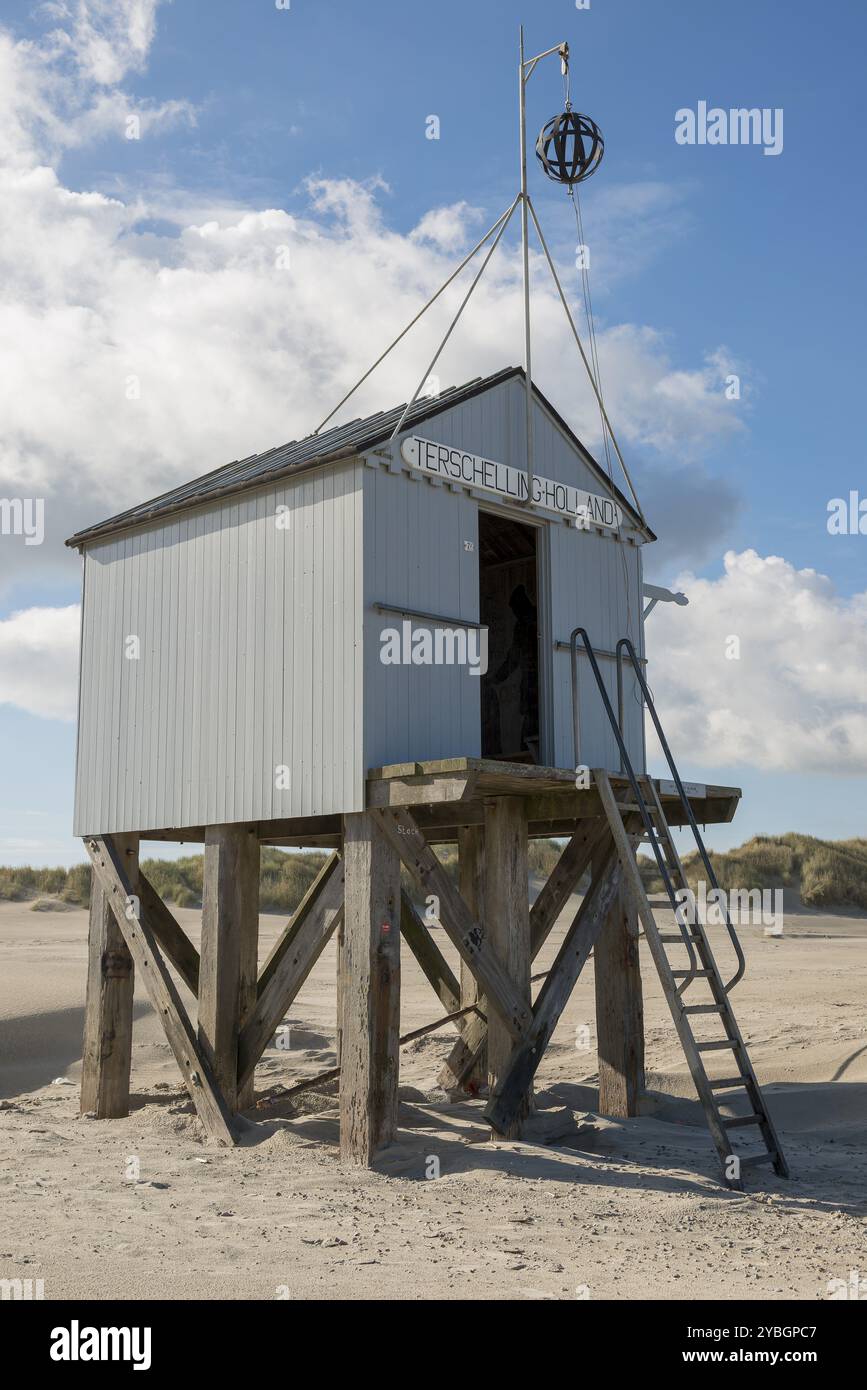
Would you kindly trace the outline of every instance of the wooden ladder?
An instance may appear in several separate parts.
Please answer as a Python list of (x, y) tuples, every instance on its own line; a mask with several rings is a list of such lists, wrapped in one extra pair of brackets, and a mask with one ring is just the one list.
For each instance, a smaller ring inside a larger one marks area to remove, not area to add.
[[(638, 914), (649, 946), (728, 1185), (742, 1189), (742, 1172), (759, 1164), (772, 1164), (777, 1175), (788, 1177), (788, 1168), (729, 1000), (729, 991), (743, 973), (743, 954), (737, 945), (740, 966), (733, 980), (724, 985), (699, 912), (684, 913), (686, 878), (654, 781), (634, 773), (626, 758), (630, 783), (623, 800), (616, 797), (606, 770), (594, 770), (593, 774), (624, 873), (624, 883)], [(679, 930), (673, 933), (659, 930), (635, 857), (638, 843), (651, 844)], [(733, 1100), (741, 1090), (746, 1092), (750, 1112), (734, 1117), (723, 1117), (719, 1102)], [(708, 1076), (703, 1056), (722, 1052), (732, 1063), (721, 1078)], [(745, 1132), (755, 1128), (762, 1146), (747, 1152), (733, 1146), (731, 1131)], [(693, 1022), (698, 1017), (720, 1024), (721, 1037), (696, 1039)], [(697, 992), (699, 981), (710, 991), (710, 1000), (686, 1003), (686, 996)], [(687, 951), (676, 966), (669, 958), (668, 946)], [(734, 932), (727, 914), (725, 923), (734, 941)]]

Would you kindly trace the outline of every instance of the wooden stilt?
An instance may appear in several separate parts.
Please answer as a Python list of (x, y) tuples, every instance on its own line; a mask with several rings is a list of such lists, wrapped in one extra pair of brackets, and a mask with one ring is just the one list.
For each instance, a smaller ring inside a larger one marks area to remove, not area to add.
[(523, 993), (515, 988), (507, 970), (482, 932), (481, 928), (408, 810), (380, 809), (371, 813), (391, 845), (426, 895), (431, 894), (439, 901), (440, 922), (462, 959), (469, 964), (485, 995), (489, 1013), (494, 1012), (514, 1039), (522, 1038), (532, 1021), (532, 1011)]
[(259, 842), (253, 830), (237, 824), (206, 827), (199, 989), (198, 1038), (231, 1111), (247, 1108), (253, 1102), (253, 1077), (238, 1087), (238, 1037), (256, 1005), (259, 883)]
[[(594, 947), (594, 962), (599, 1080), (599, 1113), (616, 1118), (636, 1117), (644, 1088), (644, 1038), (642, 986), (639, 964), (638, 917), (624, 886), (620, 888)], [(605, 853), (600, 850), (594, 858), (593, 874), (603, 873)]]
[[(80, 1101), (81, 1113), (93, 1113), (99, 1118), (116, 1118), (129, 1115), (134, 979), (133, 961), (109, 901), (109, 894), (94, 872), (91, 885), (88, 949), (88, 965)], [(138, 892), (138, 835), (116, 836), (115, 841), (123, 858), (132, 892)]]
[(336, 935), (336, 1016), (335, 1039), (336, 1066), (339, 1071), (342, 1064), (343, 1010), (343, 989), (345, 977), (345, 963), (344, 959), (345, 943), (345, 922), (344, 915), (341, 916)]
[(344, 855), (345, 881), (340, 1098), (340, 1151), (342, 1160), (365, 1167), (371, 1164), (378, 1149), (393, 1141), (396, 1132), (399, 1065), (400, 937), (401, 898), (399, 860), (374, 813), (364, 812), (344, 816)]
[(221, 1144), (230, 1145), (235, 1141), (231, 1118), (223, 1093), (213, 1074), (208, 1058), (201, 1049), (170, 973), (161, 956), (148, 907), (133, 894), (133, 882), (128, 875), (124, 854), (119, 851), (115, 838), (109, 836), (85, 841), (94, 871), (94, 882), (98, 881), (115, 915), (115, 919), (163, 1028), (198, 1114), (210, 1138)]
[(598, 937), (622, 882), (622, 871), (612, 843), (609, 838), (609, 856), (603, 872), (595, 877), (565, 938), (535, 1002), (531, 1027), (512, 1052), (497, 1093), (492, 1096), (485, 1109), (485, 1116), (500, 1135), (509, 1135), (525, 1104), (528, 1090), (566, 1003)]
[[(586, 870), (590, 867), (593, 850), (608, 833), (605, 823), (599, 820), (589, 820), (577, 826), (549, 878), (538, 895), (530, 911), (531, 957), (535, 959)], [(455, 1045), (440, 1073), (439, 1082), (448, 1090), (458, 1089), (472, 1075), (477, 1063), (481, 1063), (486, 1080), (487, 1023), (485, 1016), (469, 1015), (461, 1038)]]
[[(500, 797), (485, 800), (484, 913), (487, 938), (522, 1000), (529, 1006), (531, 997), (530, 982), (531, 945), (528, 888), (528, 847), (526, 814), (522, 798)], [(496, 1097), (502, 1080), (508, 1068), (514, 1040), (492, 1011), (488, 1018), (488, 1079), (491, 1096)], [(530, 1108), (529, 1089), (502, 1134), (506, 1137), (518, 1137)]]

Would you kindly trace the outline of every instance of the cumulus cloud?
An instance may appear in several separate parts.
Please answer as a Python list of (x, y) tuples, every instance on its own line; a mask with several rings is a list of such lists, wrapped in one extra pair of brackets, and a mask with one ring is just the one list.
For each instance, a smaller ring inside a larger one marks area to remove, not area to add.
[(106, 135), (124, 136), (129, 116), (138, 117), (141, 136), (179, 122), (189, 124), (195, 123), (195, 108), (183, 99), (159, 103), (134, 101), (120, 84), (131, 73), (142, 71), (152, 41), (160, 0), (56, 0), (41, 7), (38, 12), (49, 25), (39, 41), (14, 39), (6, 30), (0, 30), (0, 163), (8, 167), (27, 167), (45, 161), (52, 162), (67, 150)]
[(650, 676), (664, 726), (681, 762), (698, 766), (743, 765), (771, 771), (865, 775), (867, 764), (867, 591), (845, 599), (837, 593), (830, 579), (812, 569), (797, 570), (783, 558), (748, 551), (725, 554), (724, 573), (716, 579), (698, 579), (684, 572), (672, 586), (687, 593), (690, 607), (658, 606), (648, 624)]
[[(148, 208), (66, 188), (50, 168), (41, 166), (0, 171), (0, 202), (7, 209), (0, 226), (0, 329), (17, 350), (0, 385), (5, 430), (0, 452), (0, 488), (17, 493), (30, 486), (46, 497), (47, 552), (59, 565), (63, 533), (232, 459), (307, 433), (453, 269), (452, 234), (467, 212), (424, 219), (414, 234), (401, 235), (389, 227), (382, 210), (380, 185), (318, 180), (308, 185), (306, 208), (296, 216), (278, 208), (223, 215), (161, 235), (138, 229)], [(625, 446), (656, 451), (668, 463), (697, 454), (699, 442), (728, 436), (738, 428), (736, 414), (721, 396), (715, 367), (675, 370), (657, 334), (623, 325), (599, 336), (610, 408)], [(522, 311), (519, 256), (513, 248), (495, 256), (437, 370), (444, 385), (497, 369), (520, 358)], [(541, 280), (534, 301), (536, 376), (591, 448), (599, 442), (599, 415), (577, 359), (567, 349), (561, 305)], [(352, 415), (408, 398), (469, 281), (462, 277), (353, 401)]]
[(444, 251), (456, 251), (464, 248), (470, 231), (482, 221), (482, 212), (462, 201), (455, 204), (430, 210), (422, 218), (411, 234), (412, 241), (428, 241)]
[(75, 718), (76, 713), (80, 609), (79, 604), (61, 608), (35, 607), (14, 613), (0, 622), (0, 704), (9, 704), (41, 717), (70, 721)]

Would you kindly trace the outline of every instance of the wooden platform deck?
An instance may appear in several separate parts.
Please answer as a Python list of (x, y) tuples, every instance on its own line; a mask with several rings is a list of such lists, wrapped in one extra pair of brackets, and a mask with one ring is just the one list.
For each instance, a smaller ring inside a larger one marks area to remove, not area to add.
[[(573, 770), (471, 757), (457, 757), (426, 762), (401, 763), (370, 769), (366, 778), (367, 809), (412, 807), (415, 818), (431, 843), (454, 841), (459, 829), (483, 824), (485, 798), (507, 796), (524, 798), (530, 838), (571, 835), (577, 821), (604, 815), (598, 793), (593, 786), (579, 790)], [(341, 848), (343, 828), (341, 815), (335, 814), (258, 822), (255, 828), (260, 843), (284, 847)], [(700, 826), (732, 821), (742, 793), (738, 787), (685, 783), (692, 809)], [(202, 843), (205, 838), (205, 827), (183, 827), (142, 832), (141, 839)], [(684, 824), (686, 819), (672, 785), (655, 778), (670, 825)], [(628, 778), (612, 774), (610, 780), (616, 792), (628, 786)]]
[[(483, 823), (483, 802), (487, 797), (518, 796), (525, 801), (530, 836), (538, 837), (569, 834), (576, 821), (604, 814), (596, 787), (577, 788), (574, 771), (478, 758), (455, 758), (430, 762), (397, 764), (370, 770), (367, 781), (368, 806), (372, 808), (410, 806), (429, 838), (442, 839), (460, 827)], [(731, 822), (742, 792), (738, 787), (685, 784), (698, 824)], [(664, 779), (654, 779), (670, 824), (677, 825), (687, 821), (678, 796)], [(615, 792), (629, 786), (626, 776), (610, 776)]]

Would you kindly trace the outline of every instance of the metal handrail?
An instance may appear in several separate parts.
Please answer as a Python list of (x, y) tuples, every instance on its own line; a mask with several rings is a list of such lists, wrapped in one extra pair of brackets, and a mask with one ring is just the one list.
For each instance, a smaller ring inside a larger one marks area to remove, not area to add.
[(679, 910), (667, 865), (662, 855), (651, 817), (626, 748), (622, 730), (622, 721), (615, 716), (588, 633), (583, 627), (576, 627), (570, 636), (572, 680), (574, 756), (576, 768), (579, 762), (578, 678), (578, 637), (582, 639), (601, 697), (619, 748), (622, 769), (628, 778), (643, 821), (646, 835), (652, 846), (657, 865), (672, 907), (689, 959), (689, 971), (677, 989), (678, 996), (696, 979), (698, 965), (692, 940)]
[[(624, 637), (618, 641), (615, 649), (618, 655), (618, 703), (622, 730), (623, 706), (622, 651), (626, 652), (638, 680), (643, 698), (651, 718), (674, 781), (711, 886), (716, 891), (718, 903), (720, 892), (719, 885), (705, 846), (692, 808), (684, 788), (663, 730), (631, 639)], [(742, 947), (733, 926), (726, 906), (724, 910), (725, 924), (738, 960), (738, 967), (734, 976), (724, 987), (727, 993), (738, 983), (745, 973), (746, 963)], [(621, 735), (619, 742), (624, 752), (625, 746)]]

